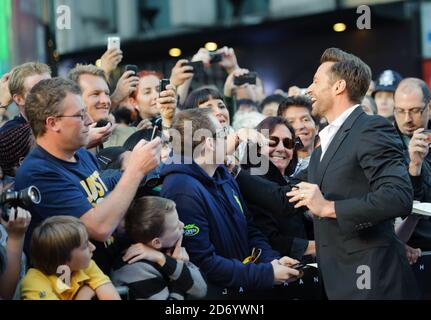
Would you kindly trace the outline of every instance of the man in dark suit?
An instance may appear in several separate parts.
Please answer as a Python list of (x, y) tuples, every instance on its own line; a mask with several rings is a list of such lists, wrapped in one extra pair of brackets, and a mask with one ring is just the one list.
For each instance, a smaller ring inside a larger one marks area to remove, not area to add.
[(370, 68), (357, 57), (335, 48), (330, 48), (323, 53), (320, 65), (308, 90), (313, 104), (313, 115), (327, 118), (329, 125), (319, 133), (321, 144), (312, 155), (308, 169), (307, 183), (303, 182), (287, 194), (296, 207), (306, 206), (313, 213), (318, 263), (328, 299), (415, 299), (417, 293), (415, 280), (407, 260), (404, 245), (394, 233), (393, 218), (410, 214), (412, 208), (413, 194), (411, 183), (404, 163), (401, 142), (393, 126), (381, 116), (369, 116), (365, 114), (359, 104), (368, 89), (371, 78)]

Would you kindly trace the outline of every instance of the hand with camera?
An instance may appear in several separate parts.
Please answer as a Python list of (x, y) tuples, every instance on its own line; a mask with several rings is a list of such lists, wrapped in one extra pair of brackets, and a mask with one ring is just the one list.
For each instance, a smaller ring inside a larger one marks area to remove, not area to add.
[(197, 53), (193, 56), (191, 61), (194, 62), (198, 61), (202, 61), (206, 67), (209, 67), (211, 63), (211, 60), (210, 51), (205, 48), (200, 48)]
[(159, 98), (157, 100), (158, 109), (160, 110), (160, 114), (162, 118), (162, 124), (166, 127), (170, 127), (172, 123), (173, 119), (175, 115), (177, 105), (177, 101), (175, 88), (172, 84), (168, 84), (165, 89), (167, 89), (160, 92)]
[(182, 85), (187, 81), (192, 79), (194, 75), (192, 66), (186, 65), (189, 61), (185, 59), (182, 59), (177, 61), (171, 72), (170, 81), (171, 84), (177, 88)]
[(428, 154), (429, 150), (428, 134), (426, 133), (424, 128), (420, 128), (415, 131), (414, 132), (409, 144), (408, 149), (410, 161), (409, 166), (409, 174), (412, 176), (420, 176), (423, 162)]
[(239, 77), (245, 75), (249, 73), (249, 70), (247, 69), (243, 69), (239, 68), (230, 73), (225, 82), (224, 89), (224, 96), (227, 97), (232, 97), (236, 86), (234, 83), (234, 81), (235, 77)]
[(230, 74), (235, 71), (235, 70), (240, 69), (237, 60), (235, 53), (233, 48), (226, 47), (226, 46), (216, 51), (218, 52), (217, 53), (222, 55), (222, 61), (218, 64), (220, 64), (220, 66), (224, 68), (228, 74)]
[(9, 81), (10, 73), (6, 73), (1, 77), (0, 82), (0, 106), (6, 107), (13, 102), (12, 101), (12, 97), (9, 90)]
[[(8, 234), (7, 247), (7, 251), (8, 263), (5, 272), (0, 277), (0, 298), (5, 299), (12, 299), (19, 280), (19, 275), (21, 268), (21, 258), (23, 249), (25, 234), (31, 221), (31, 214), (20, 207), (15, 208), (13, 207), (8, 209), (8, 221), (1, 219), (1, 223), (5, 228)], [(0, 212), (6, 208), (0, 209)]]
[(121, 50), (116, 48), (113, 48), (109, 49), (102, 55), (101, 60), (101, 66), (100, 66), (105, 72), (107, 76), (108, 77), (109, 77), (111, 73), (115, 70), (123, 58), (123, 54)]
[(227, 155), (232, 155), (241, 142), (256, 144), (262, 147), (269, 145), (269, 140), (261, 133), (254, 129), (248, 128), (241, 128), (234, 133), (227, 136)]
[(118, 81), (116, 88), (111, 97), (112, 108), (117, 107), (124, 99), (128, 97), (138, 89), (140, 79), (136, 75), (134, 71), (125, 71)]
[(160, 162), (161, 142), (161, 138), (157, 137), (149, 142), (142, 140), (135, 146), (130, 156), (129, 163), (125, 171), (125, 175), (127, 174), (131, 174), (135, 177), (139, 178), (139, 180), (142, 180), (146, 174), (150, 172), (158, 166)]
[(111, 122), (108, 122), (107, 124), (102, 127), (97, 127), (98, 123), (94, 123), (89, 126), (89, 142), (87, 145), (87, 149), (90, 149), (96, 147), (101, 144), (105, 143), (110, 138), (115, 127)]

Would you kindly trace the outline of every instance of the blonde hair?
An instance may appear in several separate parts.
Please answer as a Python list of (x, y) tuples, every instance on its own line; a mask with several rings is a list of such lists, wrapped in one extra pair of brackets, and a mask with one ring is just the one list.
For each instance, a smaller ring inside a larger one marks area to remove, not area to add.
[(9, 90), (12, 97), (15, 95), (24, 95), (24, 83), (26, 78), (33, 75), (38, 75), (47, 74), (51, 75), (51, 70), (49, 66), (45, 64), (36, 62), (29, 62), (18, 66), (12, 69), (9, 79)]
[(73, 69), (68, 72), (67, 78), (73, 81), (79, 85), (79, 79), (81, 75), (90, 75), (102, 78), (103, 79), (108, 83), (109, 83), (108, 79), (104, 70), (94, 65), (90, 64), (85, 65), (81, 64), (77, 64)]
[(88, 234), (84, 223), (76, 217), (68, 216), (54, 216), (43, 221), (33, 232), (30, 245), (30, 255), (31, 261), (34, 267), (42, 272), (46, 275), (51, 275), (56, 274), (58, 267), (66, 264), (71, 258), (71, 253), (75, 248), (79, 248), (88, 237)]

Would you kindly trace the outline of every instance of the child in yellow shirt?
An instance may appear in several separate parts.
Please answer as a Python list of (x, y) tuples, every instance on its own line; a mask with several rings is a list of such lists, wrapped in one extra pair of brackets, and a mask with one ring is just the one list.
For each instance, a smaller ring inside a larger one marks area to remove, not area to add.
[(30, 256), (33, 268), (29, 269), (21, 284), (21, 298), (25, 300), (89, 300), (95, 297), (100, 300), (116, 300), (121, 299), (109, 278), (99, 268), (91, 258), (95, 247), (88, 239), (88, 234), (84, 224), (78, 218), (69, 216), (53, 216), (44, 221), (33, 231), (30, 247)]

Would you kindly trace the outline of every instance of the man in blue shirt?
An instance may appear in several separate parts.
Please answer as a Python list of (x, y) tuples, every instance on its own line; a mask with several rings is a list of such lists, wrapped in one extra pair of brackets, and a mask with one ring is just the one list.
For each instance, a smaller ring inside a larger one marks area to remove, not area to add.
[(82, 100), (80, 88), (73, 82), (59, 78), (44, 80), (35, 85), (26, 100), (26, 112), (36, 140), (37, 146), (29, 155), (18, 170), (16, 178), (16, 189), (19, 190), (34, 185), (39, 188), (42, 198), (41, 203), (30, 208), (33, 217), (26, 241), (27, 246), (33, 229), (42, 221), (48, 217), (56, 215), (72, 215), (80, 218), (85, 224), (92, 240), (103, 242), (107, 242), (123, 218), (144, 176), (158, 165), (160, 157), (160, 139), (157, 138), (149, 143), (142, 141), (136, 146), (132, 152), (128, 166), (121, 176), (115, 176), (106, 181), (101, 179), (96, 159), (84, 147), (88, 144), (89, 136), (89, 128), (91, 121)]

